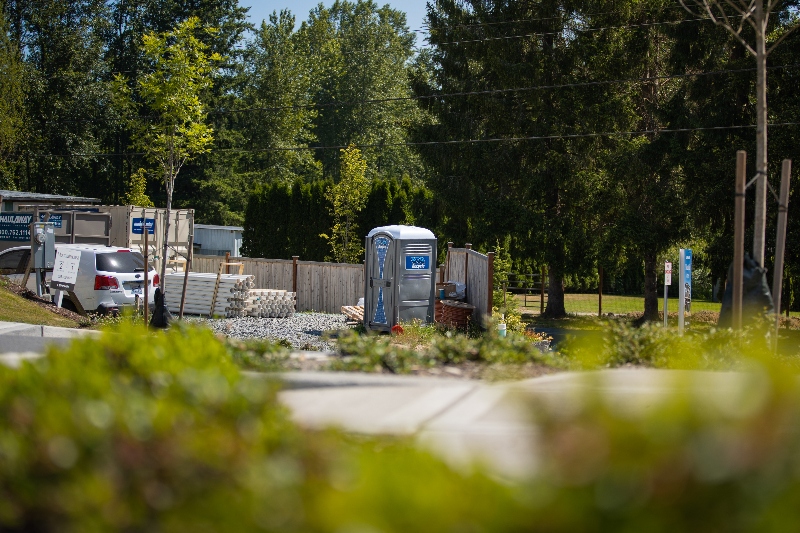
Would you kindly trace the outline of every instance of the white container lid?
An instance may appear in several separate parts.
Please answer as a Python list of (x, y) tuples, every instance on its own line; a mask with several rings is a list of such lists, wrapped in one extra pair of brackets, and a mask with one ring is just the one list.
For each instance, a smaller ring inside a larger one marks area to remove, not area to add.
[(386, 233), (392, 236), (393, 239), (403, 239), (407, 240), (418, 239), (436, 239), (435, 235), (429, 230), (421, 227), (402, 225), (389, 225), (372, 229), (366, 237), (370, 238), (379, 233)]

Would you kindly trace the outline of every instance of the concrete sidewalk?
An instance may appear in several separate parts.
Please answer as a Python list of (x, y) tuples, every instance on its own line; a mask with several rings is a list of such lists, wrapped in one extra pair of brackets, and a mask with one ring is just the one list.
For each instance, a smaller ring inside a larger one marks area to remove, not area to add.
[[(296, 423), (311, 428), (338, 427), (354, 433), (408, 436), (459, 468), (481, 461), (499, 475), (510, 478), (524, 477), (536, 470), (536, 428), (533, 422), (534, 397), (544, 409), (568, 412), (590, 395), (595, 395), (622, 412), (642, 412), (658, 404), (660, 399), (675, 393), (688, 394), (734, 413), (749, 396), (740, 392), (758, 376), (744, 373), (681, 371), (629, 368), (587, 372), (565, 372), (517, 382), (489, 383), (461, 379), (336, 372), (291, 372), (275, 374), (243, 373), (253, 379), (280, 379), (286, 385), (279, 398), (290, 410)], [(96, 331), (0, 322), (0, 363), (16, 367), (23, 360), (41, 356), (49, 344), (67, 344), (76, 337), (101, 334)]]
[(73, 339), (85, 336), (100, 335), (99, 331), (26, 324), (11, 322), (0, 322), (0, 363), (18, 367), (20, 361), (37, 357), (43, 354), (49, 345), (68, 345)]
[(657, 405), (660, 399), (675, 393), (689, 394), (716, 404), (733, 404), (750, 377), (746, 374), (727, 372), (701, 372), (646, 369), (616, 369), (594, 372), (567, 372), (522, 381), (493, 384), (462, 380), (344, 373), (289, 374), (284, 376), (288, 388), (280, 393), (280, 400), (290, 408), (295, 421), (306, 427), (319, 428), (333, 426), (357, 433), (411, 436), (455, 466), (466, 466), (476, 461), (483, 463), (502, 476), (513, 478), (526, 476), (536, 470), (536, 428), (532, 421), (532, 398), (539, 398), (545, 408), (568, 411), (589, 394), (597, 394), (621, 410), (641, 412)]

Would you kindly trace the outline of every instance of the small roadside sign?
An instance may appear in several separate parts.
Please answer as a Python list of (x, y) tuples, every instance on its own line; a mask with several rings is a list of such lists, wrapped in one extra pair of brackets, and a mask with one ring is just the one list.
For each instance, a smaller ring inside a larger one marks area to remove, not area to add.
[(672, 262), (665, 262), (665, 285), (671, 285), (672, 266)]
[(56, 254), (54, 269), (50, 285), (53, 288), (66, 291), (73, 291), (76, 283), (81, 256), (81, 252), (76, 250), (58, 250)]

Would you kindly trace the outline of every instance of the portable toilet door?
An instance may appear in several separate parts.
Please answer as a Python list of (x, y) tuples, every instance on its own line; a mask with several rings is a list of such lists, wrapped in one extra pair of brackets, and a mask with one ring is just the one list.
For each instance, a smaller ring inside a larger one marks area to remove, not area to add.
[(365, 325), (369, 330), (389, 331), (393, 325), (394, 291), (393, 283), (395, 276), (395, 241), (389, 234), (380, 233), (367, 238), (368, 258), (365, 298)]

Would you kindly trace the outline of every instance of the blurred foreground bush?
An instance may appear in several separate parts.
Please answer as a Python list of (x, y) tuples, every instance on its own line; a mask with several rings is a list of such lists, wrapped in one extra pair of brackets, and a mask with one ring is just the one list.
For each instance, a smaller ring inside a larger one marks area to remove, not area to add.
[(670, 378), (672, 392), (632, 395), (620, 390), (616, 395), (598, 393), (591, 383), (610, 373), (590, 374), (584, 393), (567, 401), (551, 399), (534, 403), (541, 436), (542, 469), (530, 488), (531, 513), (541, 531), (600, 531), (695, 532), (720, 531), (797, 532), (800, 522), (800, 388), (797, 374), (772, 361), (750, 360), (748, 373), (661, 371), (660, 376)]
[(774, 346), (774, 333), (772, 320), (764, 318), (739, 331), (726, 328), (687, 329), (683, 335), (675, 328), (664, 328), (658, 323), (646, 323), (639, 327), (624, 321), (608, 321), (604, 330), (583, 332), (581, 336), (569, 338), (557, 348), (572, 369), (587, 369), (632, 365), (676, 369), (708, 369), (721, 370), (746, 369), (755, 361), (767, 357), (771, 361), (778, 361), (790, 368), (800, 369), (800, 349), (798, 332), (782, 329), (777, 351)]
[[(202, 329), (152, 333), (123, 327), (96, 340), (85, 340), (16, 369), (0, 368), (0, 531), (325, 531), (466, 532), (539, 531), (554, 532), (795, 531), (800, 520), (800, 400), (797, 374), (773, 359), (752, 358), (748, 373), (675, 373), (674, 391), (635, 402), (622, 393), (609, 398), (590, 385), (565, 396), (544, 396), (529, 405), (538, 425), (538, 474), (518, 483), (498, 483), (478, 473), (456, 472), (404, 440), (349, 437), (333, 432), (309, 432), (295, 427), (276, 400), (276, 387), (263, 379), (242, 376), (228, 347)], [(730, 386), (709, 390), (698, 376), (732, 381)]]
[[(0, 531), (353, 531), (371, 526), (391, 531), (419, 531), (474, 530), (478, 523), (502, 529), (522, 515), (508, 510), (515, 505), (505, 489), (480, 476), (457, 476), (441, 463), (401, 442), (351, 440), (334, 433), (301, 431), (289, 421), (285, 410), (276, 401), (276, 385), (262, 379), (243, 377), (234, 360), (235, 354), (205, 329), (189, 329), (155, 334), (124, 325), (98, 339), (80, 340), (66, 350), (51, 350), (45, 359), (24, 363), (19, 370), (0, 366)], [(444, 504), (451, 495), (463, 491), (464, 498)]]

